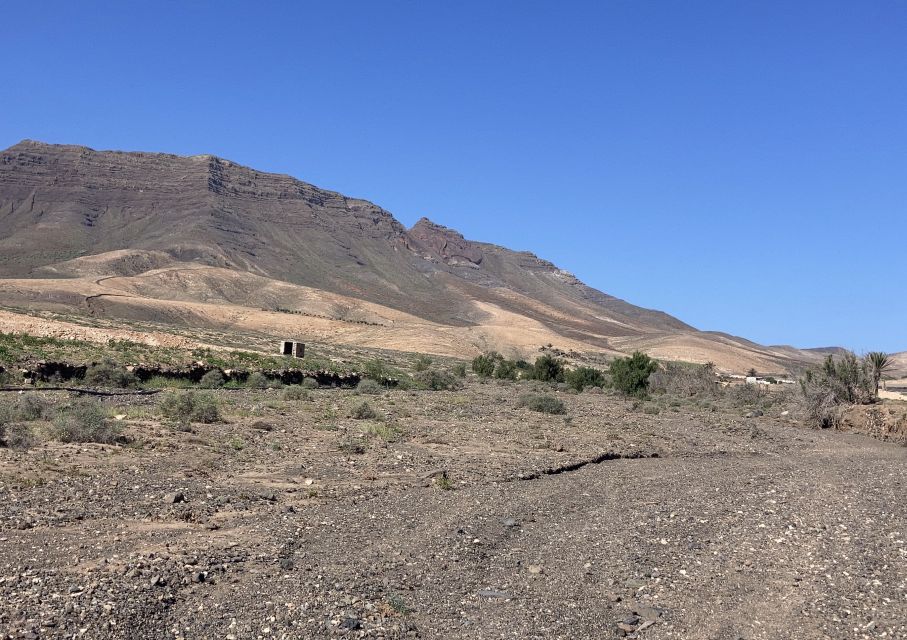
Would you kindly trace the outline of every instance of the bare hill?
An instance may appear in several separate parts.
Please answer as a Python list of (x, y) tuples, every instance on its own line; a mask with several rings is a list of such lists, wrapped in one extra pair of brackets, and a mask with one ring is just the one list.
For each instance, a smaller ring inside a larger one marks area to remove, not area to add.
[(489, 347), (528, 353), (549, 342), (562, 348), (613, 353), (634, 348), (654, 348), (659, 357), (713, 361), (726, 368), (754, 367), (775, 372), (811, 358), (796, 350), (764, 347), (730, 336), (700, 332), (663, 312), (641, 308), (586, 286), (571, 274), (530, 253), (467, 240), (457, 232), (424, 219), (408, 230), (380, 206), (319, 188), (284, 175), (264, 173), (217, 157), (99, 151), (83, 147), (24, 141), (0, 153), (0, 279), (0, 303), (12, 307), (67, 309), (91, 315), (152, 319), (179, 324), (217, 324), (224, 316), (271, 333), (323, 331), (345, 341), (468, 355)]

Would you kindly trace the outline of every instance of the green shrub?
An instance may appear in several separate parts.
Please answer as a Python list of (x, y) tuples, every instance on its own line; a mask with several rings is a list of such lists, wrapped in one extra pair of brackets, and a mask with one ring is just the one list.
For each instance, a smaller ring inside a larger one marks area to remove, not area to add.
[(160, 408), (161, 413), (167, 418), (179, 422), (189, 422), (212, 423), (220, 421), (220, 413), (218, 404), (215, 398), (209, 395), (192, 391), (182, 391), (168, 394), (161, 403)]
[(548, 354), (537, 357), (530, 376), (534, 379), (545, 382), (563, 382), (564, 378), (564, 367), (562, 361)]
[(360, 380), (354, 391), (358, 394), (373, 395), (379, 394), (383, 391), (383, 387), (376, 381), (368, 378)]
[(475, 357), (472, 362), (472, 370), (479, 376), (485, 378), (491, 377), (494, 373), (498, 361), (502, 359), (500, 355), (493, 351)]
[(212, 369), (203, 375), (199, 382), (200, 388), (213, 389), (222, 387), (226, 383), (223, 373), (218, 369)]
[(272, 386), (272, 382), (261, 372), (253, 372), (248, 377), (245, 383), (246, 387), (254, 389), (265, 389)]
[(572, 388), (581, 393), (587, 387), (603, 387), (606, 381), (603, 371), (590, 367), (578, 367), (568, 371), (564, 374), (565, 382)]
[(87, 399), (78, 399), (60, 408), (58, 413), (53, 421), (53, 437), (62, 442), (86, 443), (90, 442), (106, 444), (116, 443), (120, 438), (120, 427), (108, 418), (106, 412), (98, 402)]
[(94, 386), (124, 388), (134, 386), (137, 381), (136, 377), (130, 372), (110, 360), (104, 360), (103, 362), (94, 364), (87, 368), (82, 381), (87, 385)]
[(306, 389), (299, 385), (292, 385), (285, 388), (282, 395), (283, 399), (289, 401), (311, 400), (311, 396)]
[(417, 357), (414, 363), (413, 368), (416, 372), (426, 371), (431, 365), (433, 361), (429, 356), (421, 355)]
[(304, 389), (311, 390), (318, 389), (320, 386), (318, 382), (315, 378), (304, 378), (300, 384)]
[(402, 434), (400, 429), (392, 424), (380, 423), (372, 423), (367, 425), (364, 431), (367, 435), (375, 436), (386, 442), (395, 442), (399, 440)]
[(360, 440), (356, 440), (350, 437), (347, 437), (341, 441), (338, 445), (340, 451), (347, 454), (358, 455), (363, 455), (366, 451), (366, 447)]
[(628, 357), (614, 359), (610, 365), (610, 371), (613, 387), (625, 395), (643, 397), (647, 394), (649, 382), (649, 376), (656, 371), (658, 367), (657, 362), (638, 350)]
[(48, 402), (41, 397), (31, 393), (21, 396), (16, 406), (14, 417), (20, 421), (33, 421), (45, 419), (48, 417), (51, 406)]
[(517, 370), (516, 363), (512, 361), (501, 359), (498, 363), (494, 371), (494, 376), (499, 379), (516, 380), (517, 376)]
[(527, 408), (532, 411), (549, 414), (566, 414), (566, 408), (563, 402), (554, 396), (546, 394), (524, 394), (518, 401), (518, 406)]
[(459, 378), (465, 378), (467, 373), (466, 365), (463, 363), (459, 363), (453, 366), (452, 373)]
[(428, 370), (415, 374), (413, 381), (418, 388), (437, 391), (444, 390), (454, 390), (460, 388), (461, 382), (450, 373), (436, 370)]
[(848, 352), (836, 359), (831, 355), (827, 356), (821, 368), (807, 370), (800, 383), (805, 405), (805, 420), (807, 424), (822, 428), (834, 428), (839, 425), (844, 406), (874, 401), (875, 396), (874, 389), (875, 383), (874, 374), (869, 360), (860, 361), (853, 353)]
[(351, 414), (354, 419), (373, 419), (377, 417), (377, 414), (365, 400), (353, 409)]
[(363, 367), (363, 371), (367, 377), (382, 383), (386, 379), (393, 377), (393, 371), (387, 364), (382, 361), (377, 359), (373, 359), (365, 363)]
[(838, 403), (855, 404), (869, 402), (874, 396), (872, 375), (865, 362), (861, 362), (853, 353), (847, 352), (836, 360), (830, 354), (824, 362), (821, 371), (813, 379), (833, 392)]

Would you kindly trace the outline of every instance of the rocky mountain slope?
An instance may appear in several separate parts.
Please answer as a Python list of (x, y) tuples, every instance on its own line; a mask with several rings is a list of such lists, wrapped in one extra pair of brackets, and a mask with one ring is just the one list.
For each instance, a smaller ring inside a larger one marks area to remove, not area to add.
[[(388, 212), (371, 203), (314, 187), (288, 176), (265, 173), (216, 157), (98, 151), (83, 147), (24, 141), (0, 153), (0, 304), (10, 307), (66, 309), (93, 315), (150, 319), (177, 324), (219, 324), (225, 314), (235, 324), (277, 334), (318, 332), (343, 341), (468, 355), (490, 347), (528, 354), (547, 342), (568, 349), (613, 353), (633, 348), (646, 348), (661, 357), (714, 361), (730, 369), (753, 365), (765, 371), (784, 370), (804, 352), (764, 347), (728, 336), (703, 333), (662, 312), (644, 309), (590, 288), (570, 274), (532, 254), (468, 240), (457, 232), (423, 219), (408, 230)], [(292, 323), (274, 314), (293, 310)]]

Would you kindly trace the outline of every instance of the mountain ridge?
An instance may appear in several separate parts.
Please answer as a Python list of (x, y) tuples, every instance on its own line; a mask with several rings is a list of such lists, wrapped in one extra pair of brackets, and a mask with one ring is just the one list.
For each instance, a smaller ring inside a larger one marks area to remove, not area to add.
[[(669, 343), (696, 344), (696, 355), (710, 339), (718, 351), (735, 350), (745, 359), (754, 352), (750, 341), (712, 337), (661, 311), (639, 307), (586, 285), (571, 273), (532, 253), (467, 239), (459, 232), (423, 217), (408, 229), (380, 205), (321, 188), (285, 174), (266, 173), (214, 155), (181, 156), (163, 153), (102, 151), (76, 145), (57, 145), (25, 139), (0, 154), (0, 279), (34, 282), (44, 293), (16, 294), (0, 289), (0, 300), (28, 299), (30, 305), (51, 305), (49, 291), (73, 286), (93, 275), (119, 284), (138, 297), (149, 280), (124, 281), (154, 270), (185, 271), (194, 264), (224, 270), (207, 273), (213, 289), (218, 278), (241, 288), (229, 303), (248, 304), (256, 297), (227, 272), (242, 272), (344, 298), (348, 314), (362, 302), (394, 310), (437, 327), (452, 327), (469, 334), (464, 352), (516, 345), (526, 352), (529, 338), (505, 331), (507, 324), (533, 326), (531, 334), (606, 353), (621, 352), (624, 341), (643, 348), (650, 339), (670, 358)], [(782, 369), (802, 356), (807, 361), (815, 356), (758, 347), (758, 364)], [(117, 314), (111, 293), (93, 313)], [(156, 300), (168, 295), (166, 287), (154, 285)], [(193, 295), (205, 295), (195, 286)]]

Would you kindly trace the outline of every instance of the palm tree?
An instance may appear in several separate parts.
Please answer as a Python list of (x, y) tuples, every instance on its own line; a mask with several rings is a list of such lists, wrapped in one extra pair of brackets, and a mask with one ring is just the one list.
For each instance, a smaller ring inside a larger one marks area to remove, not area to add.
[(887, 372), (890, 371), (894, 364), (889, 355), (883, 352), (871, 352), (866, 355), (866, 360), (874, 387), (875, 396), (878, 397), (880, 381)]

